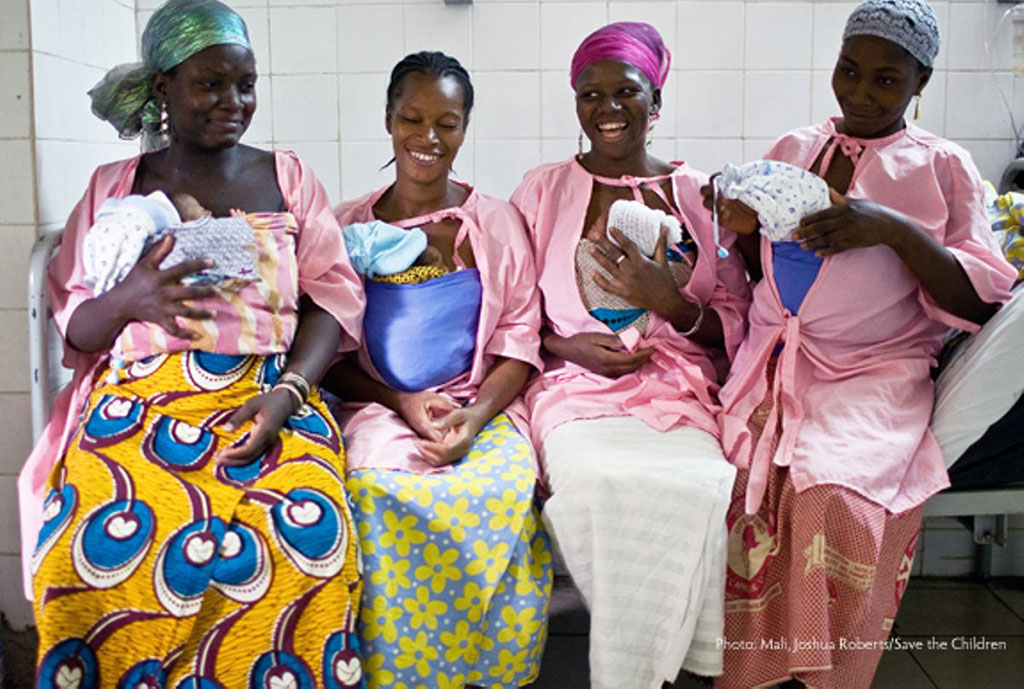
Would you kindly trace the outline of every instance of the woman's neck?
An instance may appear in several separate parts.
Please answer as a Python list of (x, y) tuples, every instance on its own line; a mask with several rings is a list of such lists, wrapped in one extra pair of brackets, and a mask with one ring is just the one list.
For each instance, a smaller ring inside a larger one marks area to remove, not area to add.
[(173, 143), (164, 150), (165, 173), (175, 178), (182, 175), (191, 177), (198, 176), (227, 178), (237, 171), (238, 164), (242, 157), (242, 147), (238, 145), (229, 148), (216, 150), (205, 149)]
[(643, 177), (650, 177), (667, 174), (673, 170), (672, 166), (648, 154), (645, 148), (636, 154), (618, 159), (609, 158), (600, 154), (593, 149), (579, 157), (580, 164), (589, 172), (602, 177), (615, 178), (624, 176)]
[(394, 184), (386, 193), (383, 199), (382, 209), (394, 220), (423, 216), (441, 209), (461, 205), (469, 194), (464, 188), (452, 182), (446, 177), (427, 184), (419, 183), (399, 175)]

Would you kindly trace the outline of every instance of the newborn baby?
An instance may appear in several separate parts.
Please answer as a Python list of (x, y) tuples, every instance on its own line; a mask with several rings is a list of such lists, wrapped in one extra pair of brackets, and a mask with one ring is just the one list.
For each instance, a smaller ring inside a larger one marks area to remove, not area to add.
[(791, 236), (803, 217), (828, 208), (831, 204), (828, 187), (824, 179), (804, 169), (782, 162), (770, 160), (756, 160), (740, 166), (726, 165), (721, 175), (714, 178), (712, 187), (726, 198), (740, 201), (757, 213), (760, 227), (760, 233), (772, 242), (791, 241)]
[[(684, 256), (693, 249), (678, 219), (658, 209), (653, 209), (638, 201), (619, 199), (609, 207), (606, 233), (609, 239), (614, 242), (610, 229), (617, 229), (636, 245), (639, 251), (648, 258), (653, 258), (662, 229), (667, 232), (666, 257), (677, 284), (683, 285), (689, 279), (691, 264)], [(648, 312), (613, 294), (607, 292), (596, 283), (594, 276), (600, 274), (607, 279), (611, 278), (592, 254), (598, 245), (585, 237), (577, 244), (576, 257), (577, 286), (584, 305), (593, 317), (603, 322), (613, 333), (621, 334), (633, 327), (640, 335), (645, 334), (649, 320)], [(636, 337), (629, 337), (631, 343)]]
[(214, 261), (214, 267), (184, 278), (183, 283), (212, 282), (227, 287), (237, 287), (257, 277), (254, 233), (240, 210), (232, 210), (230, 218), (216, 218), (192, 196), (183, 192), (168, 197), (162, 190), (146, 195), (130, 195), (122, 199), (106, 199), (98, 212), (94, 223), (83, 240), (84, 281), (97, 296), (109, 290), (125, 278), (141, 257), (167, 234), (175, 235), (175, 246), (161, 264), (162, 269), (192, 258), (208, 258)]
[(342, 230), (350, 260), (356, 271), (375, 281), (399, 284), (417, 284), (448, 274), (438, 249), (428, 246), (426, 234), (419, 228), (406, 229), (377, 220), (364, 223), (355, 223), (345, 226)]

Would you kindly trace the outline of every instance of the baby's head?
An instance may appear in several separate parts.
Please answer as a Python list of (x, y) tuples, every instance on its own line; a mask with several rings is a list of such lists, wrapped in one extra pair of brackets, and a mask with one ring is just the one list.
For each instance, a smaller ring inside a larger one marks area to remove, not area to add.
[(424, 251), (418, 256), (413, 265), (418, 266), (433, 266), (441, 268), (445, 268), (445, 266), (442, 255), (437, 248), (428, 245)]
[(187, 222), (210, 216), (211, 212), (203, 207), (192, 195), (185, 193), (176, 193), (170, 196), (170, 198), (183, 222)]
[(940, 39), (937, 21), (931, 6), (923, 0), (865, 0), (850, 14), (844, 31), (842, 47), (833, 73), (832, 86), (839, 105), (843, 113), (845, 133), (862, 138), (882, 137), (899, 131), (903, 126), (903, 116), (912, 98), (918, 97), (931, 76), (933, 63), (938, 52)]

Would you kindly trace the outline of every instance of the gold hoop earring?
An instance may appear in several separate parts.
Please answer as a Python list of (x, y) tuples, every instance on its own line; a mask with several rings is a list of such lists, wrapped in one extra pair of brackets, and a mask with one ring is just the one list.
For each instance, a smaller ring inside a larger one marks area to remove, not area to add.
[(915, 101), (914, 120), (920, 119), (921, 115), (921, 95), (919, 92), (915, 97)]

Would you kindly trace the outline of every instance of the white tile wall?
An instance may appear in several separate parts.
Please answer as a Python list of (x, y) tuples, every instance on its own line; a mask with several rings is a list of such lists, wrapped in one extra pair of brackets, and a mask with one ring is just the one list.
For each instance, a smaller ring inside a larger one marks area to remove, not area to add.
[[(479, 0), (469, 5), (446, 6), (439, 0), (245, 0), (234, 3), (248, 20), (262, 77), (259, 90), (260, 106), (247, 140), (265, 147), (299, 142), (325, 162), (321, 175), (333, 199), (385, 182), (390, 177), (358, 167), (386, 134), (382, 128), (384, 92), (391, 67), (409, 51), (438, 48), (458, 57), (472, 74), (479, 93), (466, 144), (482, 141), (486, 150), (498, 143), (539, 139), (541, 160), (550, 152), (572, 151), (579, 130), (566, 74), (572, 52), (582, 35), (609, 20), (642, 20), (658, 26), (674, 54), (654, 150), (693, 160), (733, 162), (766, 149), (772, 139), (788, 129), (837, 114), (829, 78), (845, 18), (856, 2), (761, 0), (710, 2), (703, 0)], [(933, 80), (924, 93), (922, 127), (958, 140), (973, 153), (985, 177), (998, 177), (1009, 158), (998, 145), (1012, 139), (1004, 107), (997, 100), (983, 46), (1005, 6), (956, 0), (933, 3), (945, 38)], [(51, 36), (42, 35), (37, 71), (66, 84), (62, 93), (36, 93), (37, 102), (50, 99), (36, 117), (37, 128), (47, 137), (97, 140), (96, 124), (72, 109), (57, 107), (63, 96), (97, 76), (88, 45), (61, 54)], [(463, 156), (460, 174), (471, 181), (505, 180), (502, 187), (484, 190), (504, 194), (524, 170), (509, 171), (510, 162), (479, 155)], [(1011, 77), (1008, 27), (993, 42), (1000, 79), (1012, 104), (1024, 102), (1024, 77)], [(58, 0), (31, 0), (42, 16), (69, 22)], [(139, 0), (140, 25), (159, 1)], [(339, 150), (340, 160), (328, 160), (331, 150)]]
[(28, 396), (29, 376), (27, 349), (26, 275), (28, 254), (35, 237), (36, 211), (33, 150), (31, 46), (29, 10), (29, 0), (4, 0), (0, 31), (0, 82), (4, 87), (0, 92), (0, 249), (0, 354), (9, 364), (0, 376), (0, 475), (0, 504), (5, 505), (0, 533), (0, 598), (0, 611), (15, 628), (23, 627), (31, 622), (31, 609), (21, 595), (19, 559), (6, 553), (17, 553), (19, 542), (15, 512), (15, 474), (27, 455), (31, 440), (26, 430), (30, 426)]

